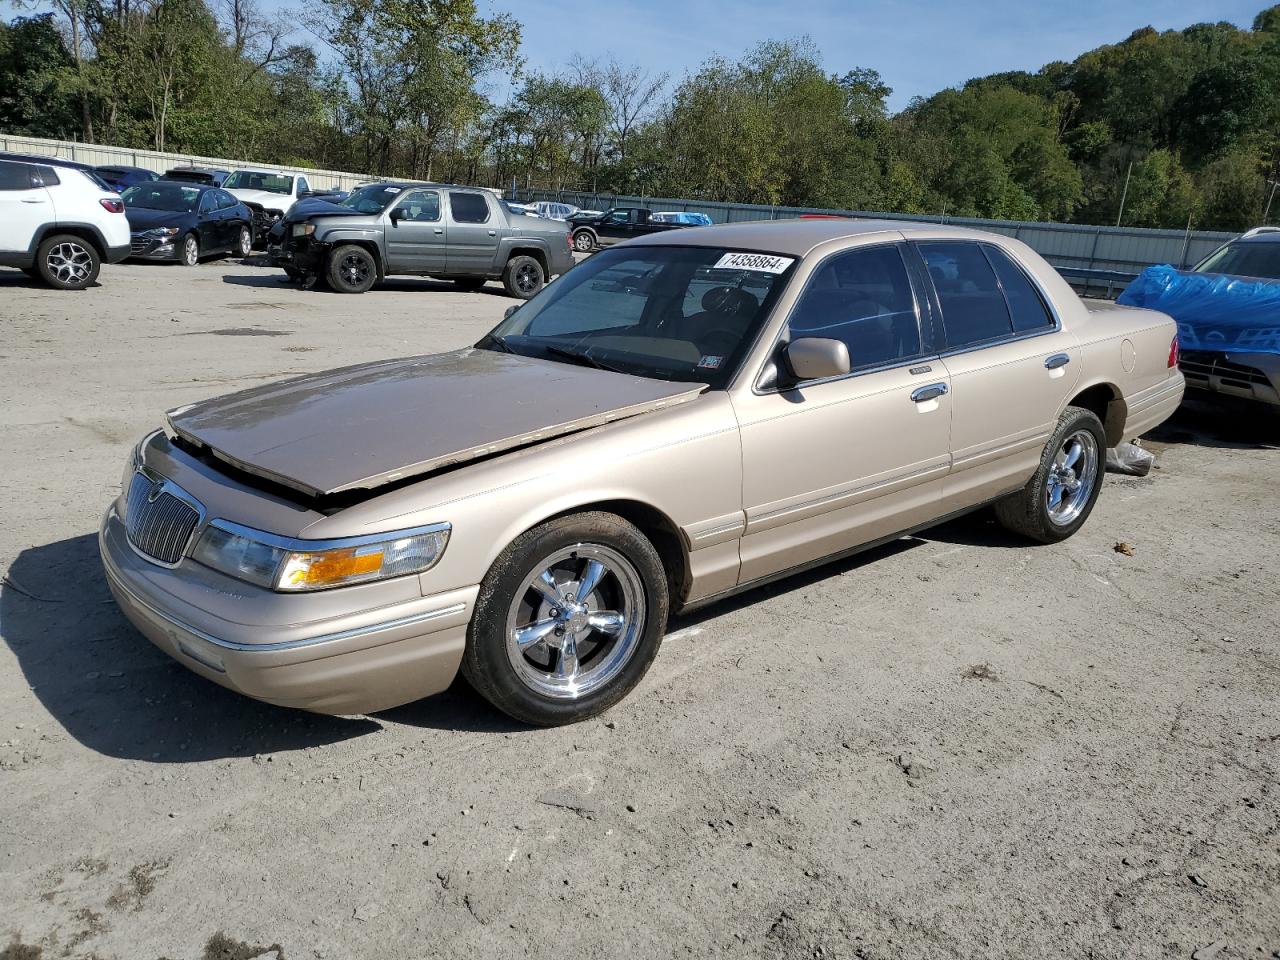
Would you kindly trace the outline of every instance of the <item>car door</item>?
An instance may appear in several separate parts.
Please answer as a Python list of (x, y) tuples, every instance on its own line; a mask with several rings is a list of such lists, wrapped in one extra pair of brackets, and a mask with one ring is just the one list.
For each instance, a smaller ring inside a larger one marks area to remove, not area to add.
[(5, 161), (0, 163), (0, 252), (24, 254), (31, 249), (36, 232), (42, 226), (55, 220), (54, 204), (37, 167), (29, 164)]
[(948, 375), (934, 352), (927, 308), (899, 242), (858, 247), (832, 254), (814, 268), (788, 317), (779, 345), (803, 337), (832, 338), (847, 344), (852, 373), (826, 380), (774, 386), (766, 382), (733, 395), (742, 441), (745, 530), (740, 546), (742, 584), (923, 524), (937, 515), (943, 480), (948, 471), (951, 411)]
[(1021, 487), (1033, 473), (1059, 413), (1080, 375), (1076, 341), (1059, 323), (1047, 297), (1011, 255), (995, 244), (966, 241), (940, 240), (913, 244), (927, 269), (943, 336), (943, 362), (952, 382), (951, 474), (944, 485), (944, 507), (948, 510), (961, 509)]
[(198, 222), (197, 226), (201, 252), (210, 252), (225, 248), (227, 244), (225, 240), (225, 228), (218, 215), (218, 203), (215, 189), (202, 190), (198, 209)]
[(449, 217), (448, 221), (447, 270), (450, 275), (485, 275), (493, 272), (499, 243), (498, 226), (486, 197), (475, 191), (450, 190), (448, 194)]
[(596, 232), (603, 246), (611, 243), (626, 239), (632, 235), (631, 226), (631, 213), (626, 210), (614, 210), (601, 219), (596, 226)]
[(387, 212), (384, 233), (387, 256), (386, 272), (419, 275), (444, 274), (446, 270), (446, 242), (449, 238), (442, 218), (440, 192), (432, 189), (407, 189)]
[(242, 207), (239, 200), (233, 195), (223, 190), (218, 189), (219, 216), (223, 221), (226, 233), (226, 245), (233, 251), (237, 250), (239, 239), (239, 232), (242, 226), (251, 227), (251, 219), (246, 216), (248, 209)]

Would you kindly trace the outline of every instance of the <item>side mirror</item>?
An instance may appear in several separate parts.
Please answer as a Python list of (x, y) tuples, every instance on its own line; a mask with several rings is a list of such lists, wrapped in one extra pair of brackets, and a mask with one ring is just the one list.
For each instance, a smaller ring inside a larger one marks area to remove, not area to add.
[(787, 365), (797, 381), (816, 380), (845, 375), (851, 371), (851, 362), (847, 347), (842, 341), (827, 338), (803, 337), (793, 341), (786, 346), (784, 353)]
[(397, 207), (392, 209), (389, 214), (390, 222), (394, 225), (404, 218), (404, 212), (402, 208)]
[(519, 304), (515, 304), (508, 307), (504, 312), (504, 320), (510, 318), (513, 314), (517, 312), (520, 306)]
[(303, 199), (311, 197), (315, 195), (315, 191), (311, 190), (302, 190), (304, 191), (299, 191), (298, 196), (299, 199)]

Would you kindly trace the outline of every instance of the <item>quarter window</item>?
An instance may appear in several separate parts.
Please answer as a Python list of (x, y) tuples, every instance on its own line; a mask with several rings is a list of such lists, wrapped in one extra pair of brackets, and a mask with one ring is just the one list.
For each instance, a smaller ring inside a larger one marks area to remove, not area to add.
[(1052, 326), (1053, 320), (1040, 295), (1023, 270), (1006, 254), (996, 246), (987, 246), (983, 248), (998, 278), (1011, 314), (1014, 331), (1019, 333), (1028, 332)]
[(853, 370), (865, 369), (920, 356), (922, 348), (916, 308), (909, 277), (898, 246), (879, 246), (854, 250), (834, 256), (818, 268), (792, 312), (788, 325), (791, 339), (806, 337), (832, 338), (845, 342)]
[(919, 243), (918, 248), (925, 261), (939, 300), (948, 348), (957, 349), (1010, 336), (1013, 328), (1009, 309), (994, 272), (980, 245), (972, 242)]
[(423, 222), (434, 222), (440, 220), (440, 197), (438, 191), (424, 190), (413, 190), (406, 194), (397, 207), (401, 214), (400, 219), (408, 221)]
[(477, 193), (450, 192), (450, 203), (453, 220), (458, 223), (485, 223), (489, 218), (489, 208), (486, 199)]

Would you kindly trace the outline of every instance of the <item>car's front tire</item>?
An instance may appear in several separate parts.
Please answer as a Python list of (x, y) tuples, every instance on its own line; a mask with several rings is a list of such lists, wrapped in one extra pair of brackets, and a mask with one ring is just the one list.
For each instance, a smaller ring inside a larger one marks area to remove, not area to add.
[(1068, 406), (1061, 415), (1055, 430), (1045, 448), (1037, 471), (1023, 489), (997, 502), (995, 508), (997, 519), (1008, 529), (1045, 544), (1060, 542), (1071, 536), (1085, 523), (1097, 500), (1103, 480), (1106, 444), (1104, 427), (1096, 414), (1084, 408)]
[(181, 264), (188, 267), (194, 267), (199, 264), (200, 254), (200, 248), (198, 236), (194, 233), (188, 233), (183, 239), (179, 251), (178, 259)]
[(98, 253), (88, 241), (73, 235), (55, 235), (45, 239), (38, 247), (35, 268), (41, 280), (54, 288), (68, 290), (79, 290), (89, 286), (98, 278), (101, 262)]
[(575, 251), (582, 253), (592, 252), (596, 245), (596, 239), (593, 233), (588, 230), (581, 230), (574, 233), (572, 238)]
[(373, 286), (377, 278), (377, 264), (372, 254), (364, 248), (356, 245), (344, 245), (336, 248), (329, 255), (326, 267), (325, 276), (331, 288), (338, 293), (364, 293)]
[(583, 721), (612, 707), (641, 681), (659, 650), (669, 608), (667, 580), (661, 560), (651, 542), (633, 525), (613, 513), (589, 512), (553, 519), (518, 536), (497, 558), (481, 585), (469, 631), (461, 669), (476, 690), (497, 707), (517, 720), (540, 727)]
[(248, 226), (241, 226), (239, 230), (238, 240), (236, 248), (236, 253), (239, 257), (244, 258), (248, 257), (252, 254), (253, 246), (253, 236), (252, 232)]

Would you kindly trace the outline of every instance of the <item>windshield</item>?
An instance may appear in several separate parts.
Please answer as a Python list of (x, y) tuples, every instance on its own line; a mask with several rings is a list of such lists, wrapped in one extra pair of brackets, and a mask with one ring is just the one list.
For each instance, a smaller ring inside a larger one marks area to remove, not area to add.
[(123, 192), (122, 198), (127, 207), (152, 209), (179, 212), (192, 212), (196, 210), (202, 192), (199, 188), (184, 186), (174, 182), (156, 181), (130, 187)]
[(795, 259), (767, 254), (731, 252), (722, 248), (641, 246), (606, 250), (579, 264), (507, 318), (476, 346), (570, 363), (581, 363), (645, 377), (680, 382), (700, 382), (718, 388), (728, 383), (748, 350), (791, 269)]
[(293, 187), (293, 178), (286, 175), (245, 171), (237, 171), (228, 176), (222, 185), (226, 189), (259, 190), (284, 195), (291, 195)]
[(1195, 268), (1195, 272), (1212, 273), (1280, 280), (1280, 241), (1245, 241), (1232, 243), (1213, 254)]
[(350, 208), (366, 214), (374, 214), (382, 212), (402, 191), (401, 187), (382, 184), (370, 184), (358, 188), (338, 205)]

